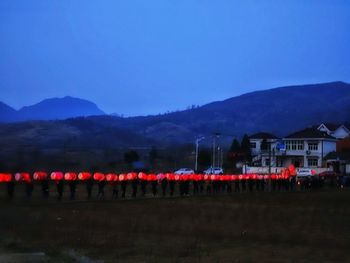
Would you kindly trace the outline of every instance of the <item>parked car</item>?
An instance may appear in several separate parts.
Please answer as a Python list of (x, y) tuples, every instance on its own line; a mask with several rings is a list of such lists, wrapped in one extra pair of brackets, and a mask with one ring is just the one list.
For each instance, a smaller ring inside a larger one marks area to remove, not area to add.
[(312, 176), (316, 174), (316, 171), (310, 168), (297, 168), (297, 177), (299, 177)]
[(173, 173), (179, 175), (188, 174), (194, 174), (194, 170), (189, 168), (182, 168), (178, 170)]
[(204, 171), (203, 170), (204, 174), (209, 174), (222, 175), (224, 172), (222, 168), (218, 167), (209, 167), (209, 168)]

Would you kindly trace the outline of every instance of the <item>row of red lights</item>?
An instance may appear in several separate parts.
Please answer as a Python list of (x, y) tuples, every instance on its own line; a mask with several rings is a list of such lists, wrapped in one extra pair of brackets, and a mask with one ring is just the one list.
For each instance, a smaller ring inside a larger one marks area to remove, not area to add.
[[(289, 173), (275, 174), (268, 175), (261, 174), (217, 175), (190, 174), (188, 175), (185, 174), (181, 175), (170, 173), (149, 174), (143, 173), (126, 173), (122, 174), (108, 173), (107, 174), (101, 173), (80, 172), (80, 173), (69, 172), (65, 173), (61, 172), (53, 172), (49, 175), (45, 172), (40, 171), (34, 173), (32, 178), (29, 173), (18, 173), (14, 174), (15, 181), (20, 182), (40, 181), (50, 179), (54, 181), (59, 181), (63, 180), (68, 181), (78, 181), (76, 180), (84, 181), (92, 179), (96, 181), (106, 181), (110, 182), (123, 181), (129, 181), (137, 179), (147, 181), (154, 181), (166, 179), (170, 181), (225, 181), (248, 180), (252, 179), (255, 180), (269, 180), (288, 179), (293, 176)], [(9, 182), (13, 180), (13, 175), (9, 173), (0, 173), (0, 182)]]

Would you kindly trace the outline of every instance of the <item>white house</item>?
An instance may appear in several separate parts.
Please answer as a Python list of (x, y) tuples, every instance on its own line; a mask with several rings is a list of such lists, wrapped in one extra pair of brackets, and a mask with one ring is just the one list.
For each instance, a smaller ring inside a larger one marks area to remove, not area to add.
[[(270, 159), (271, 161), (271, 166), (281, 167), (285, 167), (291, 164), (293, 164), (298, 167), (324, 167), (324, 158), (327, 154), (336, 150), (336, 145), (337, 139), (322, 131), (316, 128), (306, 128), (306, 129), (293, 133), (281, 139), (279, 139), (274, 135), (266, 133), (258, 133), (251, 136), (250, 135), (251, 149), (254, 165), (259, 166), (266, 166), (270, 165)], [(265, 146), (267, 141), (267, 143), (271, 147), (267, 147), (260, 148), (264, 141)]]
[(276, 160), (274, 152), (277, 147), (277, 142), (278, 144), (279, 139), (278, 137), (272, 134), (265, 132), (261, 132), (254, 134), (249, 137), (250, 140), (251, 152), (253, 159), (253, 163), (257, 166), (269, 166), (271, 159), (271, 165), (274, 166), (276, 165)]
[(336, 145), (337, 139), (318, 129), (312, 128), (306, 128), (306, 129), (293, 133), (283, 138), (285, 145), (285, 151), (281, 151), (277, 152), (277, 163), (281, 164), (281, 166), (286, 166), (293, 163), (295, 165), (299, 167), (324, 167), (324, 158), (327, 154), (331, 152), (336, 151)]
[(340, 125), (325, 123), (320, 124), (317, 129), (321, 131), (326, 132), (327, 134), (332, 136), (338, 139), (342, 139), (350, 136), (350, 128), (345, 125)]

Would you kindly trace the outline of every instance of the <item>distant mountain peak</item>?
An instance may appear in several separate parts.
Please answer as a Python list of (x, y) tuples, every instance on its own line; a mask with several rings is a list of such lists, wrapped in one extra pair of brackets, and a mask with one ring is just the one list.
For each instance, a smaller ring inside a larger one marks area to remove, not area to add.
[(20, 109), (18, 113), (20, 120), (57, 120), (83, 116), (102, 115), (106, 115), (103, 111), (98, 108), (96, 104), (87, 100), (68, 96), (60, 98), (51, 98), (45, 99), (36, 104), (30, 106), (26, 106)]

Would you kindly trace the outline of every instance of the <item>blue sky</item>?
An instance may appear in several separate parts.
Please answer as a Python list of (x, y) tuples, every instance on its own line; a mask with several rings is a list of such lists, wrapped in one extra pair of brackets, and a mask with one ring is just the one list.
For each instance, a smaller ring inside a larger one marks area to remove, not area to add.
[(62, 97), (68, 95), (91, 100), (108, 113), (119, 113), (127, 116), (153, 114), (185, 108), (193, 104), (200, 105), (213, 101), (220, 100), (252, 91), (287, 85), (326, 82), (339, 80), (350, 82), (350, 1), (346, 0), (274, 0), (240, 0), (141, 0), (123, 1), (115, 0), (91, 1), (1, 0), (0, 5), (0, 100), (17, 109), (50, 97)]

